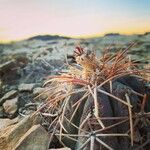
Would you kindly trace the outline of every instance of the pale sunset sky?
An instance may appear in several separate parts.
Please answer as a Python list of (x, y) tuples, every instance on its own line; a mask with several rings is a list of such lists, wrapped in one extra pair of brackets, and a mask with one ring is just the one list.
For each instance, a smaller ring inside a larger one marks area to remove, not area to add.
[(131, 34), (142, 33), (150, 31), (150, 0), (0, 0), (0, 41), (7, 41), (24, 39), (35, 35), (52, 34), (52, 35), (56, 34), (61, 35), (75, 37), (86, 37), (100, 35), (111, 32), (118, 32), (122, 34)]

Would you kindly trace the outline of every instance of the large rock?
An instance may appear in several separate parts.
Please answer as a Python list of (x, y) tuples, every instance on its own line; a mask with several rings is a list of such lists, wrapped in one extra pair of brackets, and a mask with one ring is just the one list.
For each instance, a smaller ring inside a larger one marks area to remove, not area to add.
[(49, 141), (49, 137), (47, 131), (40, 125), (35, 125), (29, 129), (21, 138), (15, 147), (14, 150), (46, 150), (48, 149)]
[(5, 113), (9, 115), (9, 116), (13, 116), (15, 113), (16, 115), (16, 113), (18, 109), (18, 97), (15, 98), (4, 101), (6, 102), (3, 104), (3, 106)]
[(17, 94), (17, 90), (12, 90), (8, 92), (0, 99), (0, 105), (1, 105), (6, 101), (4, 100), (9, 99), (15, 97)]
[[(40, 123), (41, 120), (39, 116), (38, 115), (34, 116), (36, 115), (30, 115), (32, 116), (28, 116), (23, 119), (23, 120), (18, 123), (14, 125), (9, 126), (2, 130), (0, 130), (0, 150), (14, 150), (14, 149), (17, 145), (19, 141), (27, 132), (31, 127), (35, 125)], [(36, 139), (36, 136), (35, 137)]]

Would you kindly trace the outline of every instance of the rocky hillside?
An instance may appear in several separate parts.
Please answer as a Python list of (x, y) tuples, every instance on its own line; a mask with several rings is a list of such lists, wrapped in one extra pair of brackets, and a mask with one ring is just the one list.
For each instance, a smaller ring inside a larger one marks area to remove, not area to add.
[[(37, 89), (41, 88), (44, 80), (47, 76), (54, 74), (58, 74), (58, 71), (65, 70), (66, 57), (71, 58), (73, 53), (74, 47), (77, 45), (81, 45), (88, 48), (96, 51), (98, 55), (101, 55), (105, 50), (109, 49), (110, 52), (114, 52), (127, 47), (134, 42), (137, 44), (129, 50), (130, 57), (134, 60), (134, 59), (140, 63), (145, 63), (145, 67), (149, 67), (150, 59), (150, 32), (143, 35), (131, 35), (131, 36), (115, 34), (108, 34), (103, 37), (86, 39), (75, 39), (64, 37), (44, 35), (46, 36), (36, 36), (23, 41), (16, 42), (12, 42), (8, 44), (0, 44), (0, 73), (1, 77), (0, 86), (1, 91), (0, 96), (2, 97), (0, 103), (2, 108), (4, 101), (11, 97), (3, 99), (4, 95), (8, 92), (15, 91), (19, 97), (18, 97), (17, 101), (19, 101), (19, 107), (24, 107), (25, 104), (32, 101), (31, 97), (33, 97), (33, 92), (37, 91)], [(1, 109), (0, 113), (3, 118), (9, 116), (9, 113), (2, 113), (3, 109)], [(24, 91), (28, 93), (24, 94)]]
[[(34, 97), (38, 95), (43, 89), (42, 85), (46, 78), (51, 75), (59, 74), (60, 71), (64, 71), (66, 69), (66, 61), (68, 56), (68, 61), (67, 63), (71, 63), (72, 59), (73, 52), (76, 45), (81, 45), (90, 49), (95, 50), (98, 55), (101, 55), (104, 51), (109, 49), (109, 51), (113, 53), (118, 50), (127, 48), (131, 43), (135, 42), (137, 44), (129, 50), (130, 57), (134, 60), (139, 63), (144, 63), (144, 67), (148, 68), (150, 61), (150, 33), (147, 33), (143, 35), (131, 35), (131, 36), (115, 34), (108, 34), (103, 37), (86, 39), (76, 39), (64, 37), (45, 35), (47, 36), (38, 36), (22, 41), (16, 42), (12, 42), (8, 44), (0, 44), (0, 77), (1, 75), (0, 86), (0, 130), (5, 128), (11, 124), (13, 124), (19, 121), (26, 116), (33, 113), (43, 102), (34, 100)], [(36, 125), (32, 131), (36, 131), (39, 135), (44, 129)], [(21, 147), (18, 142), (16, 147)], [(47, 132), (43, 138), (47, 138)], [(26, 130), (22, 129), (25, 135)], [(17, 130), (15, 134), (18, 134)], [(23, 135), (18, 135), (21, 137)], [(0, 142), (1, 145), (1, 139)]]

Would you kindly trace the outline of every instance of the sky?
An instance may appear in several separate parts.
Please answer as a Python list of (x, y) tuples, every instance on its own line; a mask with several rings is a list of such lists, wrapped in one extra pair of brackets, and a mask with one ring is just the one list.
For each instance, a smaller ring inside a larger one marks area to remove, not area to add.
[(7, 41), (24, 39), (32, 36), (48, 34), (55, 35), (55, 34), (60, 35), (75, 37), (84, 37), (97, 36), (102, 35), (106, 33), (114, 33), (118, 32), (122, 34), (132, 34), (148, 32), (150, 31), (150, 0), (0, 0), (0, 41)]

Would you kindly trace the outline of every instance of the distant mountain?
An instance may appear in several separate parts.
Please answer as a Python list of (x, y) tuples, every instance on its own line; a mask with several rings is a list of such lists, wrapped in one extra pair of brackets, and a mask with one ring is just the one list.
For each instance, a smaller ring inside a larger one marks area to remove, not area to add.
[(121, 34), (117, 33), (109, 33), (107, 34), (103, 35), (105, 36), (119, 36)]
[(65, 37), (57, 35), (37, 35), (39, 36), (35, 36), (27, 39), (28, 41), (33, 40), (38, 40), (45, 41), (52, 40), (65, 39), (71, 39), (69, 37)]
[(145, 35), (149, 35), (150, 33), (150, 32), (145, 32), (144, 36)]

